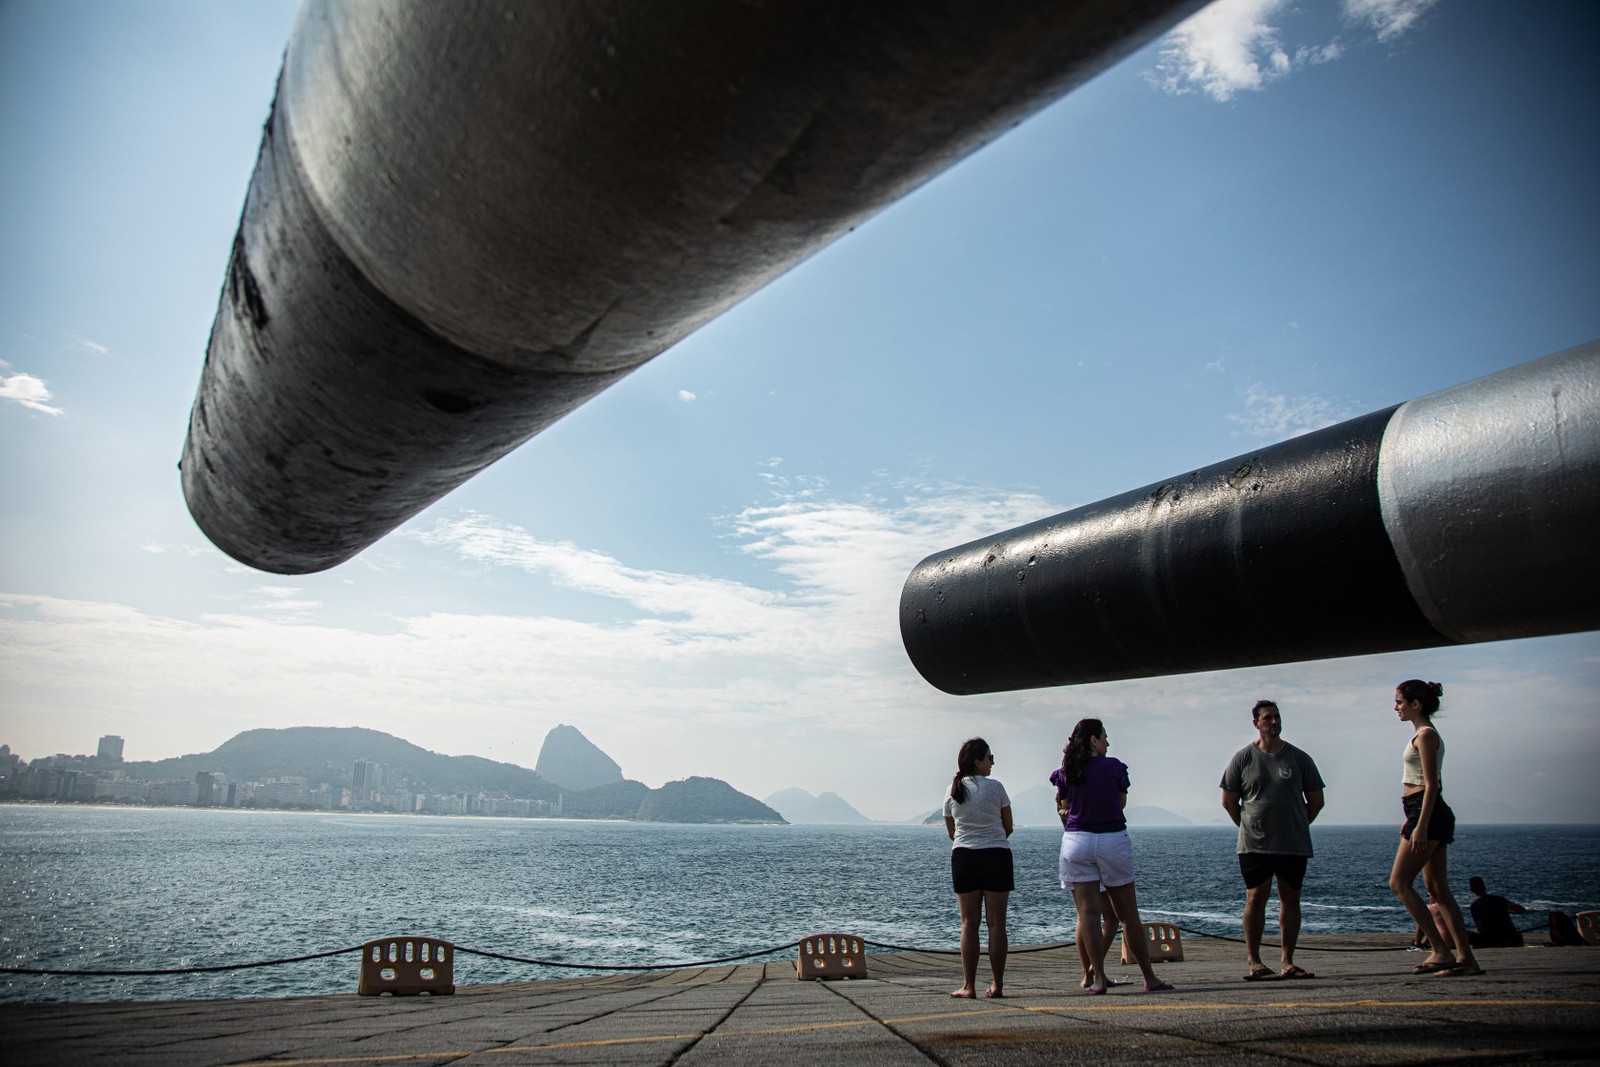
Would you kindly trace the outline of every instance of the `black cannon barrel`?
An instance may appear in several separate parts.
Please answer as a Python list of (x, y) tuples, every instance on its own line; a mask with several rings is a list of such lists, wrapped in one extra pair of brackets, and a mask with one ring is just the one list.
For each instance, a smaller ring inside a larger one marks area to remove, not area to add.
[(1600, 367), (1598, 341), (929, 557), (912, 571), (903, 588), (899, 621), (905, 648), (923, 678), (950, 694), (972, 694), (1201, 671), (1600, 629)]
[(914, 3), (862, 3), (857, 0), (684, 0), (547, 0), (524, 4), (467, 0), (306, 0), (293, 31), (229, 265), (181, 460), (183, 490), (195, 521), (219, 548), (248, 565), (284, 574), (317, 571), (344, 561), (579, 404), (890, 203), (1200, 7), (1200, 0), (925, 0)]

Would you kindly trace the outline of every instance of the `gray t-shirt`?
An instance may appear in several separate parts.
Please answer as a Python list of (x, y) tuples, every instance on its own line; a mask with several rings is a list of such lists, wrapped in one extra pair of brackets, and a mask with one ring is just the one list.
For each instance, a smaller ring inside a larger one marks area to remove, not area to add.
[(1266, 754), (1254, 743), (1244, 747), (1230, 760), (1220, 783), (1222, 789), (1240, 795), (1241, 815), (1236, 852), (1313, 856), (1305, 793), (1324, 789), (1324, 784), (1314, 762), (1309, 755), (1286, 742), (1276, 754)]

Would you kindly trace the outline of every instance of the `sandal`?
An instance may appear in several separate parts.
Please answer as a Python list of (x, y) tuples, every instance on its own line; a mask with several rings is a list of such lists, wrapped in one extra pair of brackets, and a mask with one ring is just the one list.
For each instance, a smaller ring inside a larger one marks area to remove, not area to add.
[(1469, 965), (1458, 964), (1450, 968), (1439, 971), (1436, 976), (1440, 977), (1455, 976), (1477, 976), (1486, 973), (1478, 964), (1474, 963)]
[(1461, 966), (1458, 961), (1452, 961), (1425, 962), (1414, 965), (1412, 969), (1414, 974), (1422, 975), (1449, 972)]

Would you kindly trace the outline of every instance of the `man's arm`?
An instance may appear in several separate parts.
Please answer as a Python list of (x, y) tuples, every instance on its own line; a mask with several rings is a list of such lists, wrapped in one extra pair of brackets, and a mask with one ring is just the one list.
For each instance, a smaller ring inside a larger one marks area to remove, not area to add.
[(1308, 822), (1313, 822), (1324, 806), (1324, 792), (1320, 789), (1305, 792)]
[(1222, 789), (1222, 806), (1236, 826), (1241, 824), (1240, 793)]

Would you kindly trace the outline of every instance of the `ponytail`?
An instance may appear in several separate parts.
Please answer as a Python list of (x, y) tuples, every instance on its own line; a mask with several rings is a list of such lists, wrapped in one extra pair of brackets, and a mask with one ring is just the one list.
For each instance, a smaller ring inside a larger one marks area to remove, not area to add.
[(952, 780), (950, 795), (957, 803), (965, 803), (968, 791), (964, 779), (977, 774), (976, 762), (989, 754), (989, 745), (981, 738), (975, 737), (964, 742), (958, 754), (958, 770)]

